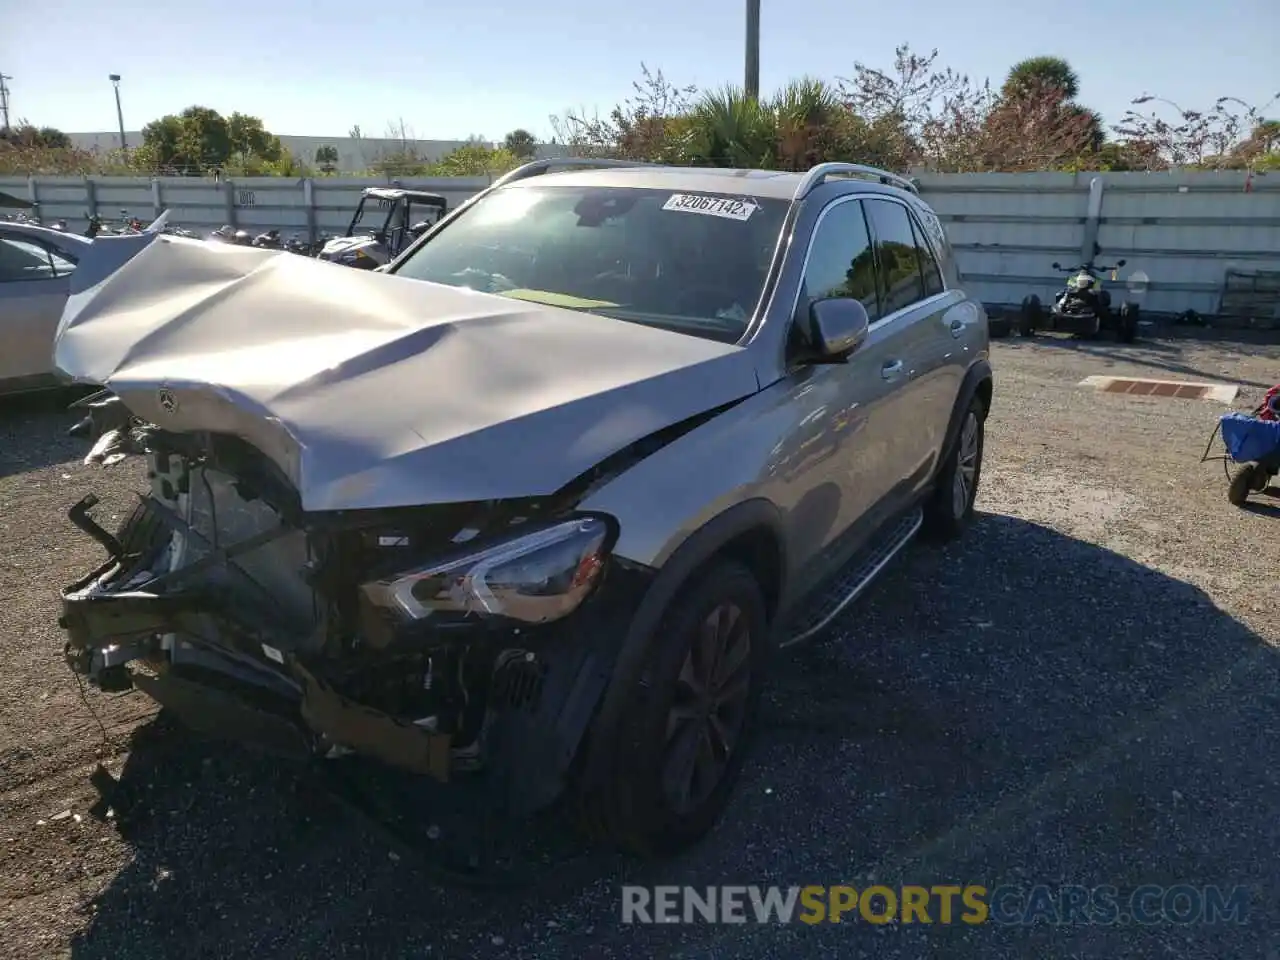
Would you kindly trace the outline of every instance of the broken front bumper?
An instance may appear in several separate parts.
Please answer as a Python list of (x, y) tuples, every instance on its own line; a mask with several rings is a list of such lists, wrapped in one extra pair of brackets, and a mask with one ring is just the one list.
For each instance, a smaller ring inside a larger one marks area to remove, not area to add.
[[(136, 539), (123, 545), (87, 518), (92, 499), (71, 509), (72, 521), (109, 551), (106, 563), (63, 590), (60, 624), (66, 633), (65, 655), (71, 668), (105, 690), (140, 689), (193, 729), (250, 743), (271, 752), (299, 759), (357, 753), (445, 783), (460, 769), (453, 734), (411, 722), (345, 696), (322, 677), (324, 663), (294, 652), (305, 645), (264, 623), (261, 612), (208, 587), (201, 570), (230, 560), (270, 537), (270, 531), (221, 549), (206, 543), (209, 552), (196, 563), (158, 576), (148, 573)], [(492, 711), (485, 725), (484, 765), (506, 789), (509, 809), (538, 809), (558, 796), (611, 671), (618, 646), (635, 607), (649, 583), (648, 571), (621, 568), (611, 571), (610, 583), (579, 611), (543, 632), (525, 655), (538, 680), (532, 687), (519, 681), (491, 684)], [(188, 536), (201, 537), (162, 505), (146, 500), (141, 510), (157, 512), (163, 532), (156, 543), (176, 528)]]

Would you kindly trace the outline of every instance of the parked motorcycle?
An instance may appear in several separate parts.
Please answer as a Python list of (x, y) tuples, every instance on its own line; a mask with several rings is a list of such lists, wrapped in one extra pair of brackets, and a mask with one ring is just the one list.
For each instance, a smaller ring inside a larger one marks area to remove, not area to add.
[(272, 228), (266, 231), (253, 238), (252, 245), (259, 248), (281, 250), (283, 245), (280, 236), (280, 230)]
[(1056, 296), (1047, 312), (1039, 297), (1033, 294), (1022, 301), (1019, 329), (1022, 336), (1030, 337), (1041, 331), (1069, 332), (1086, 339), (1097, 339), (1104, 331), (1113, 333), (1120, 343), (1131, 343), (1136, 339), (1139, 317), (1139, 305), (1129, 301), (1123, 302), (1118, 311), (1113, 310), (1111, 293), (1102, 286), (1101, 274), (1110, 273), (1113, 281), (1117, 278), (1117, 271), (1127, 263), (1122, 258), (1112, 266), (1098, 265), (1091, 259), (1086, 263), (1065, 267), (1056, 262), (1052, 264), (1053, 269), (1071, 274), (1065, 286)]

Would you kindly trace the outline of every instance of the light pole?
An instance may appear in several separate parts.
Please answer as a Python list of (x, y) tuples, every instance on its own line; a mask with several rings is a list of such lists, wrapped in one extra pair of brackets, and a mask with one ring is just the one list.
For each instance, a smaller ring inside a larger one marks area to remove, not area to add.
[(109, 79), (113, 83), (117, 110), (118, 125), (123, 159), (127, 160), (127, 145), (121, 105), (119, 84), (121, 80), (121, 75), (115, 74), (110, 74)]
[(746, 0), (746, 36), (745, 59), (745, 95), (751, 99), (758, 99), (759, 86), (760, 18), (761, 0)]
[(5, 81), (13, 79), (11, 76), (0, 73), (0, 131), (7, 131), (10, 125), (9, 104), (9, 91)]

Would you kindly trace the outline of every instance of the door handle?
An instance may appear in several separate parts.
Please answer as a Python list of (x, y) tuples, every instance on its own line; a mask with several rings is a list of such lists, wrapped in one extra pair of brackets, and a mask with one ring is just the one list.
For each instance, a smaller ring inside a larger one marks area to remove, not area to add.
[(896, 360), (882, 365), (882, 378), (891, 381), (896, 379), (901, 376), (904, 368), (904, 364), (902, 360)]

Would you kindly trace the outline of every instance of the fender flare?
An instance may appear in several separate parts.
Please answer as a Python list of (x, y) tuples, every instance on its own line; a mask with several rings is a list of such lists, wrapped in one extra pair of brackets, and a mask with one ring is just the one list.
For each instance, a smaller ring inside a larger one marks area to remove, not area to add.
[[(983, 383), (991, 383), (993, 378), (992, 369), (987, 359), (981, 359), (970, 366), (962, 383), (953, 409), (942, 449), (943, 455), (938, 464), (938, 470), (946, 460), (957, 440), (964, 416)], [(987, 406), (989, 413), (989, 402)]]
[(630, 692), (643, 670), (651, 638), (671, 604), (701, 567), (740, 534), (765, 528), (775, 536), (780, 552), (780, 570), (784, 582), (778, 586), (784, 592), (788, 567), (782, 513), (772, 502), (757, 498), (734, 505), (713, 518), (684, 540), (662, 566), (633, 616), (613, 664), (610, 678), (601, 697), (598, 710), (584, 746), (583, 786), (589, 789), (603, 783), (609, 772), (614, 758), (612, 747), (613, 735), (625, 712)]

